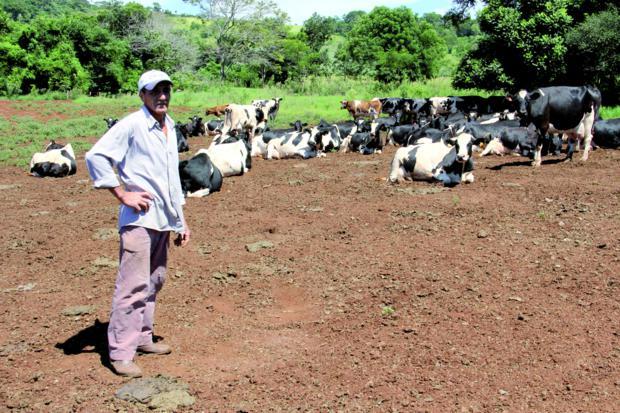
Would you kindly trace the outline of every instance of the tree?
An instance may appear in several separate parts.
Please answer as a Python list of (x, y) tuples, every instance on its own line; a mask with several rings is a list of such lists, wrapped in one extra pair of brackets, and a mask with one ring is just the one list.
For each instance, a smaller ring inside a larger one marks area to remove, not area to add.
[[(490, 90), (504, 89), (512, 91), (556, 84), (577, 84), (592, 83), (599, 87), (605, 96), (617, 97), (618, 49), (617, 43), (618, 27), (618, 11), (611, 2), (599, 0), (531, 0), (527, 1), (511, 0), (485, 0), (486, 6), (479, 15), (480, 28), (483, 34), (477, 46), (462, 59), (453, 81), (454, 87), (472, 87)], [(464, 13), (476, 3), (472, 0), (455, 0), (458, 6), (454, 16), (460, 12)]]
[(265, 17), (271, 16), (282, 25), (286, 17), (272, 0), (182, 0), (189, 3), (198, 5), (204, 13), (203, 17), (209, 21), (209, 27), (215, 39), (214, 56), (220, 67), (220, 79), (226, 79), (226, 71), (232, 64), (249, 62), (255, 54), (252, 45), (264, 45), (277, 40), (262, 29)]
[(566, 60), (567, 66), (567, 82), (571, 84), (595, 84), (602, 92), (605, 104), (620, 104), (620, 44), (618, 40), (620, 36), (620, 14), (617, 9), (613, 8), (607, 11), (587, 16), (582, 23), (568, 32), (566, 36), (567, 52)]
[(348, 35), (347, 42), (339, 53), (339, 60), (343, 60), (343, 67), (345, 74), (354, 75), (367, 75), (384, 82), (408, 80), (414, 80), (432, 77), (437, 71), (440, 58), (446, 53), (445, 43), (437, 34), (430, 24), (417, 18), (409, 8), (403, 7), (392, 9), (385, 7), (376, 7), (367, 15), (360, 17)]
[(564, 36), (572, 21), (572, 17), (568, 15), (565, 5), (565, 0), (532, 0), (525, 2), (510, 0), (489, 0), (479, 16), (480, 27), (483, 35), (477, 47), (465, 55), (460, 64), (453, 81), (455, 87), (477, 87), (489, 90), (539, 87), (542, 84), (556, 83), (565, 77), (564, 59), (566, 51)]
[(320, 16), (316, 13), (312, 13), (314, 14), (304, 22), (301, 31), (305, 37), (307, 43), (313, 51), (318, 51), (331, 36), (331, 35), (335, 33), (336, 27), (336, 20), (332, 17), (324, 17)]

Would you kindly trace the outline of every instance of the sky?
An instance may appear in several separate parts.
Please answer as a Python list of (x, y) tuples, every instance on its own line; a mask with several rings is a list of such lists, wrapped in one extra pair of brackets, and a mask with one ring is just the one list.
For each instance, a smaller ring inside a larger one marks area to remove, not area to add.
[[(300, 25), (315, 12), (324, 17), (332, 16), (337, 17), (341, 17), (351, 11), (356, 10), (370, 11), (377, 6), (386, 6), (392, 8), (403, 6), (410, 8), (415, 14), (420, 15), (431, 12), (435, 12), (442, 15), (446, 13), (449, 9), (453, 7), (452, 0), (357, 0), (353, 1), (323, 0), (273, 0), (278, 4), (279, 8), (288, 14), (291, 23)], [(159, 3), (162, 9), (177, 13), (196, 14), (201, 11), (198, 7), (189, 5), (181, 0), (131, 0), (146, 6), (151, 6), (155, 2)], [(130, 0), (122, 0), (126, 3)]]

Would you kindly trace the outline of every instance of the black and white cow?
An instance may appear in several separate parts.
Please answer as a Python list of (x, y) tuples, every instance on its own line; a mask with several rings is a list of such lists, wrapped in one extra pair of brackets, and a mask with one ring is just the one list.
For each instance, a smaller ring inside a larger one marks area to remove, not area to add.
[(381, 139), (380, 132), (385, 131), (388, 135), (390, 129), (398, 124), (397, 118), (391, 116), (387, 117), (378, 118), (372, 121), (371, 126), (370, 134), (374, 137), (381, 140), (381, 147), (384, 146), (388, 138)]
[(358, 152), (365, 155), (377, 153), (381, 153), (383, 147), (380, 139), (369, 132), (356, 132), (344, 139), (340, 148), (340, 152), (344, 153), (349, 152)]
[(190, 122), (185, 125), (187, 125), (188, 137), (200, 136), (204, 134), (206, 129), (202, 119), (203, 118), (196, 115), (189, 118)]
[(462, 133), (451, 139), (452, 144), (448, 144), (442, 141), (403, 147), (397, 150), (391, 164), (388, 182), (396, 183), (407, 180), (440, 181), (446, 186), (454, 186), (462, 182), (469, 183), (474, 182), (473, 168), (472, 147), (476, 142), (472, 134)]
[(430, 105), (430, 115), (437, 115), (437, 114), (441, 115), (445, 114), (454, 113), (457, 111), (454, 100), (449, 97), (445, 96), (443, 97), (432, 97), (427, 99)]
[(298, 157), (305, 159), (316, 157), (324, 157), (325, 155), (321, 150), (319, 143), (314, 140), (314, 138), (309, 130), (305, 130), (301, 132), (294, 132), (286, 133), (284, 136), (272, 139), (267, 144), (267, 159), (282, 159)]
[(314, 140), (317, 144), (321, 151), (328, 152), (340, 149), (343, 140), (341, 137), (340, 132), (336, 124), (325, 126), (316, 126), (311, 130), (311, 134)]
[(223, 178), (220, 171), (211, 161), (206, 151), (198, 153), (188, 160), (179, 161), (179, 170), (181, 185), (183, 193), (186, 197), (202, 197), (208, 195), (221, 189)]
[(268, 126), (263, 130), (259, 130), (255, 131), (255, 136), (252, 142), (251, 156), (260, 156), (266, 158), (267, 156), (267, 146), (270, 140), (282, 137), (288, 133), (295, 132), (301, 132), (308, 123), (302, 123), (299, 119), (293, 123), (290, 122), (291, 128), (270, 130)]
[(217, 144), (213, 144), (207, 149), (201, 149), (195, 154), (206, 153), (209, 157), (214, 166), (218, 169), (223, 177), (238, 175), (242, 175), (251, 169), (251, 159), (250, 155), (251, 147), (246, 134), (233, 132), (224, 143)]
[(593, 141), (599, 146), (603, 148), (620, 148), (620, 118), (614, 118), (616, 119), (601, 120), (597, 120), (594, 126)]
[(408, 114), (412, 112), (411, 105), (411, 99), (399, 98), (379, 98), (382, 105), (382, 112), (387, 114), (395, 120), (396, 124), (400, 124), (402, 118), (404, 114)]
[(273, 121), (276, 117), (279, 110), (281, 98), (279, 97), (263, 100), (254, 100), (250, 103), (254, 106), (262, 110), (264, 114), (264, 119), (269, 119), (267, 120)]
[[(592, 86), (555, 86), (551, 87), (540, 88), (526, 94), (524, 98), (519, 100), (519, 113), (527, 123), (533, 123), (538, 131), (539, 135), (533, 162), (533, 166), (540, 166), (543, 140), (552, 125), (556, 131), (567, 134), (572, 142), (576, 139), (579, 128), (583, 128), (584, 140), (584, 149), (581, 160), (586, 162), (590, 151), (594, 121), (598, 116), (601, 104), (601, 95), (599, 90)], [(567, 159), (573, 154), (570, 150)]]
[(213, 119), (215, 120), (211, 120), (205, 125), (206, 133), (211, 136), (221, 133), (221, 129), (223, 128), (224, 122), (223, 120), (217, 119)]
[(387, 137), (388, 144), (403, 146), (407, 146), (409, 137), (415, 130), (419, 129), (419, 126), (416, 124), (411, 124), (407, 125), (401, 125), (395, 126), (390, 128), (388, 132)]
[(45, 152), (36, 153), (32, 156), (30, 164), (30, 172), (33, 176), (42, 177), (53, 177), (57, 178), (75, 174), (77, 170), (77, 165), (75, 155), (73, 150), (71, 144), (61, 145), (52, 141), (47, 146)]
[(456, 132), (463, 132), (471, 134), (476, 139), (482, 142), (488, 143), (494, 138), (498, 138), (505, 129), (520, 126), (520, 122), (517, 120), (507, 121), (500, 121), (488, 124), (483, 124), (476, 122), (468, 122), (460, 129)]
[(119, 120), (120, 119), (116, 118), (109, 117), (103, 119), (106, 123), (108, 129), (109, 129), (116, 124)]
[[(509, 127), (502, 130), (498, 137), (493, 137), (488, 143), (485, 138), (486, 146), (479, 156), (485, 156), (489, 154), (501, 155), (508, 154), (514, 154), (532, 158), (534, 157), (536, 145), (538, 138), (537, 132), (532, 124), (528, 127)], [(549, 135), (544, 139), (542, 151), (542, 157), (549, 154), (560, 155), (562, 147), (562, 139), (555, 135)]]
[(187, 138), (189, 134), (186, 124), (175, 124), (175, 130), (177, 142), (177, 149), (179, 153), (185, 152), (189, 151), (189, 147), (188, 143)]

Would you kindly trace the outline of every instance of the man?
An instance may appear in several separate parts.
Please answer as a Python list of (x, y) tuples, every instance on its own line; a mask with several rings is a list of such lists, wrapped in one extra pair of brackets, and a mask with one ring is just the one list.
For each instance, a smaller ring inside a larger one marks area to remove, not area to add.
[(136, 353), (167, 354), (172, 351), (167, 344), (153, 342), (153, 323), (156, 295), (164, 284), (170, 231), (178, 234), (174, 244), (184, 246), (190, 241), (190, 231), (185, 221), (182, 206), (185, 202), (181, 188), (178, 167), (178, 155), (174, 123), (167, 113), (171, 95), (172, 82), (166, 73), (154, 70), (143, 73), (138, 82), (138, 91), (143, 104), (141, 109), (127, 116), (107, 131), (85, 156), (87, 166), (95, 188), (107, 188), (120, 203), (119, 219), (120, 243), (119, 265), (108, 330), (109, 354), (113, 370), (120, 376), (141, 377), (141, 370), (133, 360)]

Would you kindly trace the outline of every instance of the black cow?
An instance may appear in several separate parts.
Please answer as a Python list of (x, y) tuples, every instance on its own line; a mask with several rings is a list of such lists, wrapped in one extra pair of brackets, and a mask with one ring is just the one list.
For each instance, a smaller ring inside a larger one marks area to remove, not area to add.
[(113, 126), (118, 122), (118, 120), (117, 118), (113, 118), (109, 117), (110, 118), (106, 118), (102, 119), (106, 122), (107, 126), (108, 130), (109, 129)]
[(206, 152), (202, 152), (197, 154), (188, 160), (179, 161), (179, 172), (182, 190), (184, 195), (188, 197), (202, 197), (221, 189), (223, 179), (220, 170), (214, 166)]
[(199, 136), (205, 134), (205, 126), (203, 122), (201, 117), (195, 115), (189, 118), (190, 122), (185, 125), (187, 125), (188, 137)]
[[(510, 153), (514, 153), (526, 157), (533, 158), (535, 153), (536, 144), (538, 139), (538, 135), (536, 130), (532, 124), (530, 127), (512, 127), (504, 129), (499, 136), (492, 139), (486, 146), (480, 155), (483, 156), (490, 154), (502, 155)], [(562, 147), (562, 139), (556, 136), (548, 136), (544, 139), (541, 155), (545, 156), (548, 154), (559, 155)]]
[(175, 130), (177, 141), (177, 148), (179, 153), (189, 151), (189, 147), (187, 137), (189, 134), (186, 124), (175, 124)]
[(387, 114), (395, 119), (396, 124), (400, 124), (403, 114), (407, 114), (411, 113), (411, 99), (399, 98), (382, 98), (378, 100), (380, 100), (382, 105), (382, 112)]
[(416, 130), (421, 128), (416, 124), (412, 124), (410, 125), (401, 125), (395, 126), (389, 129), (387, 137), (388, 143), (395, 145), (406, 146), (408, 141), (409, 136)]
[[(540, 88), (526, 94), (524, 98), (519, 101), (519, 113), (527, 123), (532, 122), (537, 129), (539, 134), (533, 162), (533, 166), (540, 166), (543, 141), (550, 128), (560, 133), (565, 133), (569, 135), (569, 147), (576, 138), (579, 128), (583, 128), (584, 142), (584, 149), (581, 160), (586, 162), (590, 151), (594, 121), (598, 116), (601, 104), (601, 92), (594, 86), (581, 86), (577, 87), (567, 86), (555, 86), (551, 87)], [(571, 159), (572, 151), (568, 151), (566, 160)]]
[(599, 120), (594, 124), (593, 139), (596, 145), (605, 148), (616, 148), (620, 147), (620, 118), (614, 118), (616, 119), (603, 120)]
[(224, 121), (220, 119), (213, 119), (215, 120), (210, 120), (205, 126), (207, 135), (214, 135), (218, 133), (219, 130), (220, 132), (223, 126), (224, 122)]

